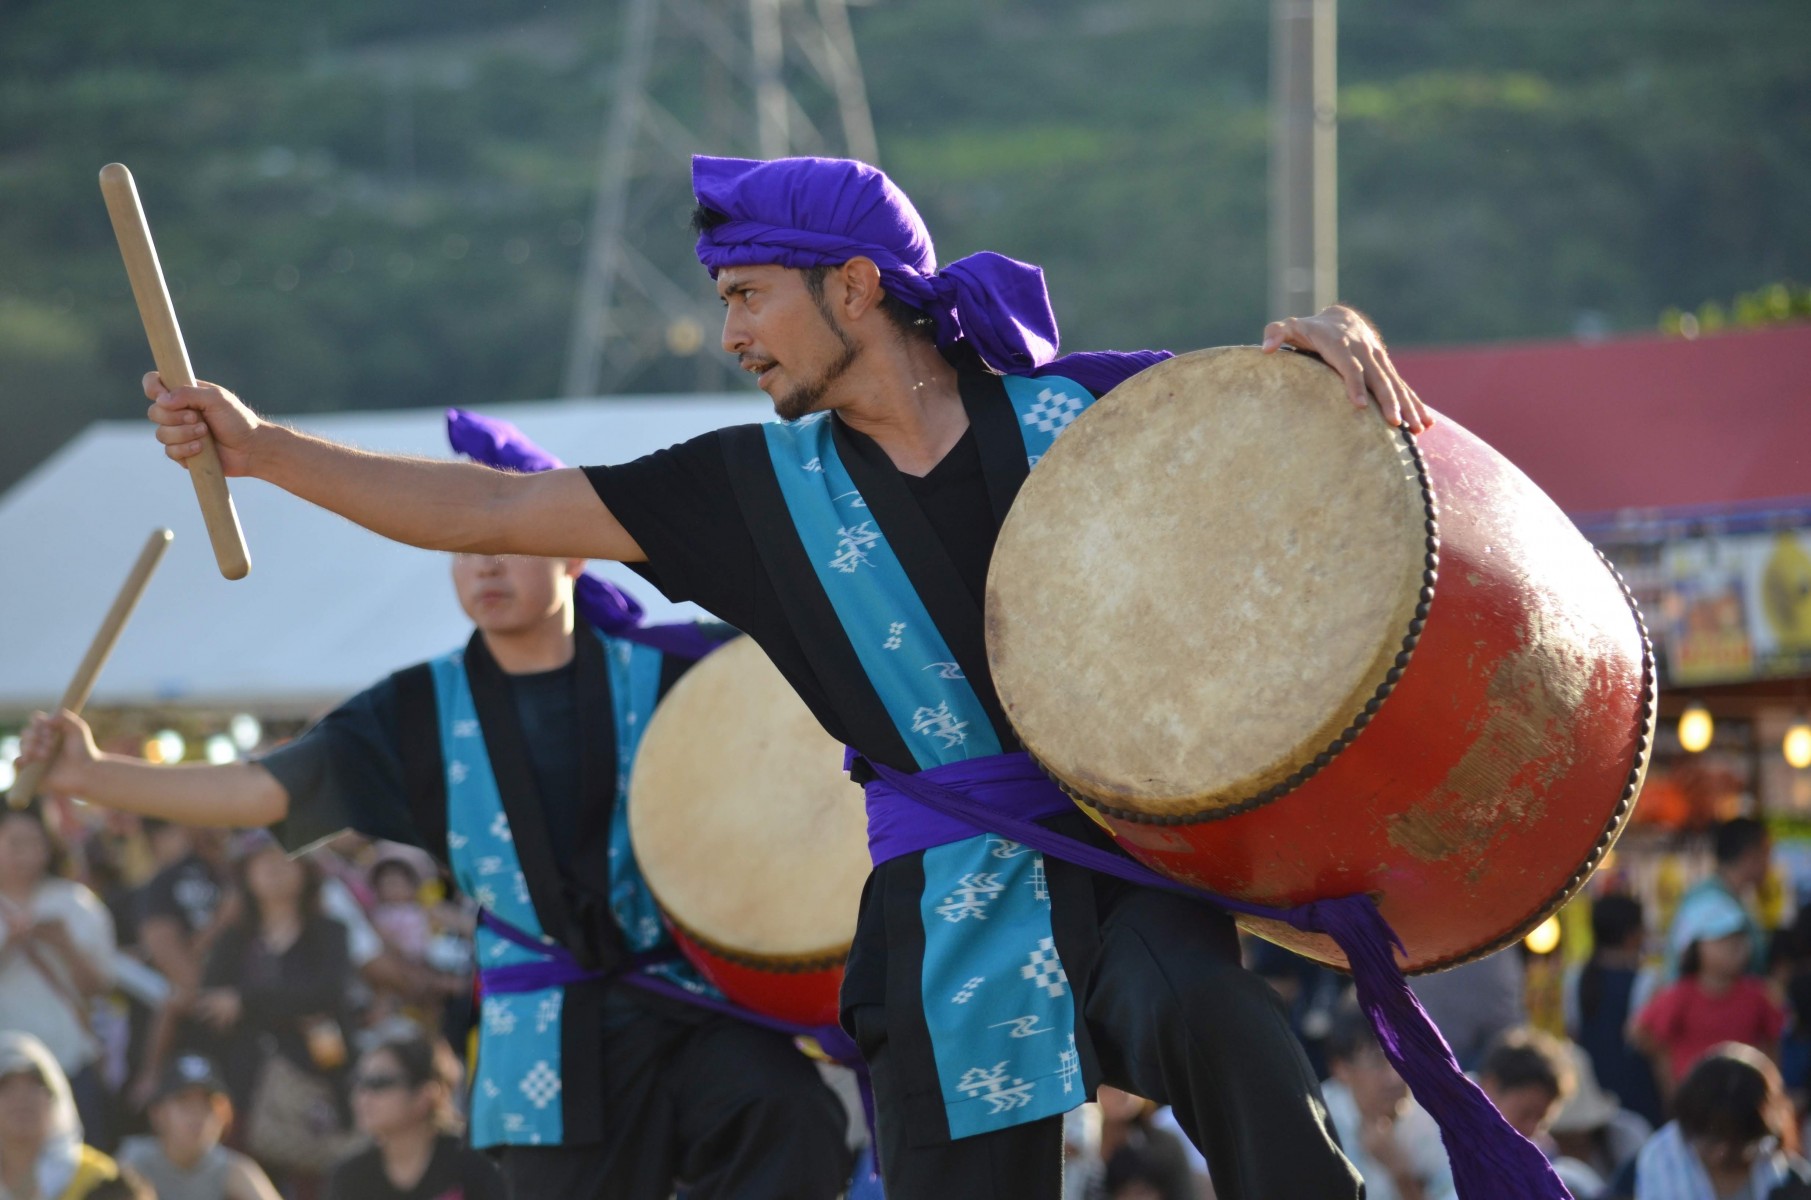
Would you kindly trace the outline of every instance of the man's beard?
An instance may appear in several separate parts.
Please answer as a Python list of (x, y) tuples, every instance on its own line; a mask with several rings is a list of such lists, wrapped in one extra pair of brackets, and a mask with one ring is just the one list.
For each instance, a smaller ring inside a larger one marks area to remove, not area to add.
[(841, 354), (815, 378), (799, 385), (774, 401), (776, 415), (783, 420), (792, 421), (803, 417), (816, 410), (828, 389), (853, 365), (860, 353), (860, 346), (843, 330), (821, 298), (814, 298), (826, 324), (841, 344)]

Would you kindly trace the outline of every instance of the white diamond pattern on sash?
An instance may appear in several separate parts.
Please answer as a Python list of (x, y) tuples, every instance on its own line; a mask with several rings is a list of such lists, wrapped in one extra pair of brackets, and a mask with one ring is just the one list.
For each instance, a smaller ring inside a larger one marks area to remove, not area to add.
[(1038, 391), (1034, 402), (1020, 419), (1039, 432), (1054, 435), (1058, 434), (1076, 419), (1087, 405), (1080, 397), (1070, 395), (1058, 388), (1045, 387)]

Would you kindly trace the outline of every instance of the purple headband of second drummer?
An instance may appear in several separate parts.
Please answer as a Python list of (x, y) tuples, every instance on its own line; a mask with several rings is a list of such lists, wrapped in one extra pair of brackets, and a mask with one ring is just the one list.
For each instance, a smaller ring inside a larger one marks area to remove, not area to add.
[(762, 160), (693, 156), (693, 188), (698, 205), (727, 219), (699, 232), (696, 255), (714, 278), (721, 268), (770, 264), (802, 269), (836, 265), (864, 256), (878, 266), (886, 292), (934, 319), (938, 345), (945, 349), (966, 342), (990, 368), (1005, 373), (1031, 371), (1058, 356), (1058, 331), (1040, 268), (989, 251), (970, 255), (938, 270), (931, 236), (908, 197), (879, 169), (854, 160), (803, 157)]

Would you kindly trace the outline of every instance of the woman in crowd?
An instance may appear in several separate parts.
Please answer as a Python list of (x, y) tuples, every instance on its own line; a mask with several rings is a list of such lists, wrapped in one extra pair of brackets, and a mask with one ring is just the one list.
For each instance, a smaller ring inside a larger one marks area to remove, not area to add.
[(1612, 1184), (1606, 1200), (1811, 1200), (1811, 1165), (1798, 1155), (1798, 1131), (1777, 1070), (1765, 1055), (1745, 1044), (1731, 1042), (1713, 1048), (1685, 1075), (1673, 1097), (1674, 1120), (1661, 1128), (1644, 1146), (1632, 1164)]
[(101, 1189), (120, 1180), (120, 1170), (112, 1159), (83, 1143), (82, 1127), (73, 1101), (69, 1081), (44, 1042), (20, 1031), (0, 1033), (0, 1200), (89, 1200)]
[(112, 987), (115, 946), (114, 924), (104, 905), (90, 889), (70, 877), (68, 858), (36, 803), (21, 809), (0, 808), (0, 1022), (6, 1029), (32, 1034), (47, 1047), (70, 1082), (82, 1123), (100, 1140), (106, 1101), (98, 1064), (103, 1050), (91, 1027), (91, 999)]
[(242, 835), (235, 870), (241, 901), (235, 921), (221, 932), (210, 951), (192, 1013), (222, 1035), (221, 1057), (230, 1094), (247, 1118), (246, 1148), (268, 1167), (300, 1184), (325, 1169), (338, 1154), (347, 1126), (342, 1087), (349, 1020), (347, 989), (352, 978), (345, 928), (321, 911), (321, 873), (308, 859), (290, 859), (267, 833)]
[(459, 1078), (458, 1064), (445, 1044), (415, 1031), (383, 1039), (363, 1055), (353, 1076), (353, 1106), (359, 1129), (371, 1138), (374, 1145), (341, 1163), (330, 1176), (326, 1200), (506, 1200), (507, 1192), (500, 1173), (490, 1158), (464, 1144), (458, 1134), (462, 1124), (453, 1105)]

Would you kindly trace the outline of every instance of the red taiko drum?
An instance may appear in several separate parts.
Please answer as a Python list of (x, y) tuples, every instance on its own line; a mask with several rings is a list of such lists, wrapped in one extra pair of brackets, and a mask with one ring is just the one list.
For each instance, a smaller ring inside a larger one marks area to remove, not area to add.
[(664, 698), (643, 734), (630, 781), (629, 831), (643, 874), (687, 960), (734, 1002), (758, 1013), (806, 1025), (835, 1024), (843, 965), (854, 934), (862, 888), (869, 872), (863, 793), (841, 770), (843, 753), (754, 642), (742, 637), (709, 655), (686, 673)]
[[(1446, 417), (1417, 438), (1351, 406), (1335, 373), (1308, 356), (1225, 347), (1172, 358), (1127, 381), (1081, 415), (1029, 476), (1000, 534), (987, 585), (988, 655), (1002, 704), (1028, 751), (1139, 860), (1214, 893), (1276, 906), (1369, 892), (1401, 938), (1408, 972), (1447, 968), (1511, 944), (1575, 894), (1621, 832), (1643, 781), (1655, 711), (1655, 673), (1644, 624), (1623, 582), (1549, 499), (1511, 463)], [(1332, 940), (1267, 920), (1244, 920), (1250, 930), (1329, 965), (1347, 965)]]

